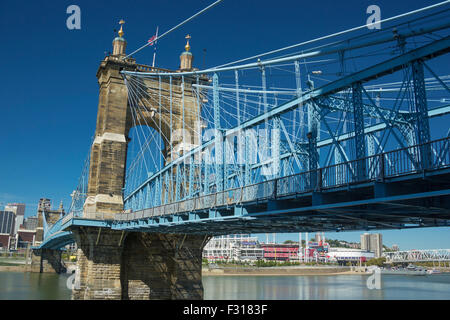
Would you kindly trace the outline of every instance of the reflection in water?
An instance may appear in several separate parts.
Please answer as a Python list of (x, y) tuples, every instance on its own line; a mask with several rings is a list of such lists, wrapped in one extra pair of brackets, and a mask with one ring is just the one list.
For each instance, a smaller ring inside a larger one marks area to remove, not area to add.
[(368, 275), (305, 276), (208, 276), (203, 278), (206, 301), (215, 299), (226, 300), (240, 299), (259, 300), (265, 299), (270, 300), (276, 299), (283, 300), (329, 300), (350, 299), (373, 300), (396, 299), (450, 299), (450, 275), (419, 276), (406, 276), (386, 275), (381, 277), (381, 289), (368, 289), (366, 283)]
[[(203, 281), (206, 300), (218, 299), (223, 300), (241, 300), (245, 299), (252, 300), (324, 300), (353, 299), (375, 300), (382, 299), (450, 299), (450, 274), (439, 274), (441, 275), (409, 276), (385, 275), (381, 277), (381, 290), (371, 290), (366, 287), (367, 275), (276, 276), (204, 276)], [(0, 299), (45, 300), (71, 299), (71, 290), (66, 288), (67, 275), (9, 272), (0, 272)]]

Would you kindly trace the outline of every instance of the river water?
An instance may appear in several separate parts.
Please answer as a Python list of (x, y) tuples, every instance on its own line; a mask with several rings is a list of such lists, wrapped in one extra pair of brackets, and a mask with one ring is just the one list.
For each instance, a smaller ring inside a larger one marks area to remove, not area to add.
[[(368, 289), (366, 284), (368, 275), (276, 276), (207, 276), (203, 278), (205, 300), (237, 300), (241, 299), (258, 300), (308, 300), (363, 299), (376, 300), (405, 299), (450, 299), (450, 274), (437, 274), (439, 275), (415, 276), (383, 275), (381, 279), (381, 289)], [(66, 286), (68, 275), (45, 274), (12, 272), (0, 272), (0, 300), (13, 299), (54, 300), (71, 298), (71, 292)]]

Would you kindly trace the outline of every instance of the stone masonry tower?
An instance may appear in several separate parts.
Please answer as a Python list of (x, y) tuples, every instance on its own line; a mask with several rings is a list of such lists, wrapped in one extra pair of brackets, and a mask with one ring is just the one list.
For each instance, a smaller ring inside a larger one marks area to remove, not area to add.
[(95, 139), (92, 146), (88, 190), (88, 196), (84, 208), (84, 213), (88, 215), (92, 213), (102, 213), (105, 219), (112, 219), (114, 213), (123, 211), (123, 200), (122, 191), (124, 180), (127, 146), (127, 118), (129, 114), (127, 104), (127, 90), (120, 70), (136, 70), (136, 65), (134, 59), (125, 59), (126, 41), (123, 37), (124, 33), (122, 28), (125, 21), (121, 20), (119, 34), (113, 41), (113, 54), (105, 58), (101, 63), (97, 73), (100, 89)]
[[(195, 79), (184, 76), (184, 90), (181, 90), (181, 77), (173, 78), (172, 93), (169, 89), (169, 82), (167, 78), (161, 78), (161, 84), (154, 78), (142, 80), (147, 88), (151, 88), (146, 94), (150, 95), (161, 89), (161, 103), (163, 108), (160, 107), (156, 97), (138, 101), (146, 107), (140, 111), (137, 119), (133, 119), (128, 103), (128, 93), (121, 70), (140, 71), (143, 66), (137, 64), (133, 58), (125, 58), (126, 41), (123, 37), (124, 33), (122, 28), (124, 21), (120, 20), (121, 28), (113, 42), (113, 54), (105, 58), (101, 63), (97, 73), (100, 90), (95, 138), (91, 151), (91, 157), (88, 190), (88, 196), (84, 206), (85, 217), (100, 216), (104, 219), (112, 219), (115, 213), (120, 213), (123, 209), (123, 199), (122, 190), (124, 183), (127, 150), (128, 134), (133, 125), (149, 125), (160, 133), (165, 145), (163, 152), (167, 161), (171, 161), (184, 152), (199, 144), (198, 129), (199, 110), (191, 86)], [(189, 38), (188, 34), (185, 50), (180, 57), (181, 63), (179, 71), (188, 71), (193, 70), (192, 65), (193, 56), (190, 51)], [(174, 121), (171, 127), (171, 116), (167, 110), (171, 109)], [(183, 130), (189, 134), (179, 134)]]
[[(208, 239), (204, 236), (197, 235), (133, 233), (92, 226), (71, 228), (78, 246), (78, 258), (77, 263), (78, 273), (77, 284), (73, 291), (72, 299), (203, 299), (203, 288), (201, 278), (202, 250)], [(141, 112), (141, 119), (133, 119), (129, 109), (127, 88), (121, 70), (145, 71), (158, 69), (137, 64), (133, 58), (126, 58), (126, 43), (123, 28), (124, 21), (121, 20), (119, 34), (113, 41), (113, 54), (107, 57), (101, 62), (97, 75), (100, 90), (95, 138), (92, 146), (87, 199), (84, 205), (83, 214), (85, 218), (109, 220), (113, 219), (115, 214), (123, 212), (123, 194), (129, 130), (135, 125), (147, 124), (162, 131), (164, 138), (166, 159), (171, 162), (175, 157), (173, 150), (185, 149), (183, 144), (191, 145), (196, 142), (181, 142), (179, 135), (172, 134), (174, 130), (184, 127), (180, 120), (171, 126), (158, 127), (156, 123), (166, 123), (170, 114), (159, 112), (158, 106), (147, 106), (150, 112)], [(182, 77), (178, 77), (174, 82), (179, 87), (172, 93), (173, 113), (181, 120), (181, 105), (185, 108), (190, 108), (190, 118), (184, 118), (184, 126), (190, 130), (195, 127), (194, 122), (198, 114), (199, 106), (195, 106), (190, 86), (194, 80), (183, 78), (186, 89), (179, 89)], [(159, 83), (153, 79), (145, 83), (147, 87), (162, 91), (162, 105), (168, 105), (168, 82)], [(183, 54), (187, 59), (182, 67), (186, 70), (192, 68), (192, 54), (186, 49), (189, 54)], [(186, 92), (181, 100), (181, 91)], [(169, 144), (173, 149), (168, 148)]]

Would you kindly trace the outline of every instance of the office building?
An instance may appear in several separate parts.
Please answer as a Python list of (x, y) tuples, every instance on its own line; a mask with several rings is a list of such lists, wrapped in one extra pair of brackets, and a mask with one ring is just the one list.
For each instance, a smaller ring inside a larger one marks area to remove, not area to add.
[(13, 234), (16, 235), (19, 228), (23, 223), (24, 221), (25, 208), (25, 204), (21, 203), (10, 203), (6, 206), (5, 207), (5, 211), (9, 211), (14, 213), (15, 215), (15, 226)]
[(377, 258), (382, 256), (383, 250), (382, 239), (382, 235), (378, 233), (374, 234), (365, 233), (361, 235), (361, 250), (365, 251), (369, 251), (374, 253), (374, 257)]
[(11, 241), (11, 237), (12, 238), (14, 234), (15, 222), (15, 215), (13, 212), (7, 211), (0, 211), (0, 247), (3, 249), (9, 249)]

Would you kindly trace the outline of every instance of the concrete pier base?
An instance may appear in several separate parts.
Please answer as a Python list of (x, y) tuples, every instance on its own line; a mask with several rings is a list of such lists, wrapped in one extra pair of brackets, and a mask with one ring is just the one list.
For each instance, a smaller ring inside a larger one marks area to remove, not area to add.
[(72, 299), (80, 300), (103, 299), (144, 300), (196, 299), (203, 299), (203, 288), (201, 274), (202, 248), (206, 243), (206, 236), (141, 233), (126, 233), (119, 231), (89, 227), (82, 227), (74, 230), (79, 250), (77, 265), (78, 286), (73, 289)]
[(133, 233), (126, 238), (124, 246), (122, 271), (121, 275), (122, 285), (122, 299), (135, 299), (139, 300), (148, 299), (156, 300), (165, 299), (203, 299), (203, 288), (201, 274), (202, 251), (205, 237), (192, 235), (188, 236), (167, 234)]
[(106, 229), (87, 227), (81, 227), (74, 230), (73, 231), (78, 247), (76, 278), (72, 294), (72, 299), (77, 300), (88, 300), (97, 299), (102, 300), (106, 299), (111, 300), (117, 300), (121, 299), (120, 271), (122, 250), (121, 235), (123, 233)]

